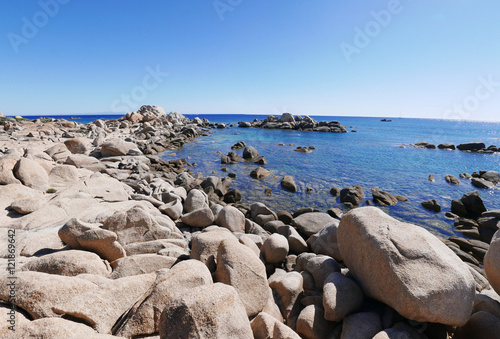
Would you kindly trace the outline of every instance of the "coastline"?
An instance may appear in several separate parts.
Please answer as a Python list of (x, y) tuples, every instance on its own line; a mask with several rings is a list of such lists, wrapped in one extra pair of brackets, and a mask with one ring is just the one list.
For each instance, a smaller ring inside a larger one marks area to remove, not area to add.
[[(444, 309), (428, 318), (412, 309), (401, 309), (384, 293), (370, 287), (363, 271), (366, 262), (360, 262), (354, 253), (344, 250), (349, 259), (345, 258), (336, 231), (341, 230), (344, 248), (351, 241), (344, 231), (348, 228), (370, 228), (369, 222), (364, 219), (374, 215), (397, 228), (399, 222), (368, 207), (353, 208), (344, 222), (339, 211), (317, 211), (312, 208), (289, 211), (272, 210), (257, 201), (249, 206), (239, 204), (238, 191), (231, 188), (232, 178), (191, 176), (192, 163), (186, 159), (165, 161), (153, 155), (169, 150), (173, 151), (196, 138), (202, 138), (222, 126), (204, 119), (190, 120), (179, 114), (165, 114), (161, 108), (145, 106), (115, 121), (98, 121), (85, 125), (69, 121), (4, 123), (2, 137), (2, 210), (2, 241), (8, 240), (8, 230), (16, 230), (16, 275), (25, 286), (19, 290), (15, 304), (35, 319), (56, 318), (81, 314), (76, 301), (82, 290), (101, 289), (108, 299), (107, 288), (112, 290), (113, 280), (124, 279), (124, 290), (139, 283), (149, 286), (118, 307), (122, 312), (112, 319), (97, 319), (103, 315), (93, 309), (89, 310), (93, 330), (124, 336), (162, 334), (162, 324), (149, 325), (146, 329), (134, 325), (134, 317), (146, 317), (140, 310), (151, 306), (144, 302), (163, 282), (163, 276), (182, 263), (198, 280), (203, 271), (197, 265), (201, 261), (209, 272), (203, 279), (221, 294), (233, 296), (235, 309), (242, 310), (245, 319), (237, 319), (244, 337), (267, 322), (285, 332), (291, 329), (306, 337), (308, 332), (320, 337), (328, 331), (342, 331), (348, 316), (369, 312), (380, 316), (389, 305), (407, 318), (428, 324), (443, 323), (435, 326), (441, 331), (461, 332), (448, 326), (466, 326), (472, 312), (472, 299), (483, 290), (493, 295), (482, 266), (498, 224), (497, 213), (475, 206), (466, 209), (468, 198), (462, 200), (462, 218), (474, 216), (476, 221), (458, 223), (472, 239), (453, 238), (436, 242), (418, 244), (408, 252), (417, 251), (420, 245), (455, 261), (447, 269), (456, 270), (463, 278), (453, 282), (461, 286), (458, 295), (464, 296), (460, 306), (470, 314), (453, 317)], [(39, 308), (33, 307), (21, 294), (40, 289), (34, 278), (54, 282), (71, 306), (56, 304), (47, 296), (35, 301)], [(340, 199), (355, 206), (365, 194), (352, 186), (339, 190)], [(397, 329), (403, 333), (416, 331), (408, 320), (397, 321), (395, 314), (390, 325), (378, 326), (381, 333), (401, 323)], [(353, 296), (350, 303), (336, 305), (333, 291), (338, 288)], [(66, 294), (63, 285), (70, 281), (82, 288), (77, 295)], [(20, 312), (17, 324), (29, 330), (37, 320), (29, 322)], [(394, 202), (387, 192), (375, 190), (380, 197), (378, 201)], [(92, 265), (85, 263), (81, 252), (94, 254)], [(75, 261), (78, 271), (64, 268), (64, 262)], [(233, 286), (237, 293), (222, 291), (220, 283)], [(170, 283), (178, 286), (183, 280), (172, 273)], [(169, 297), (189, 305), (183, 294)], [(257, 273), (250, 279), (246, 273), (249, 264)], [(390, 258), (377, 251), (383, 266)], [(301, 283), (292, 291), (286, 285), (292, 281)], [(4, 266), (8, 268), (8, 252), (2, 253)], [(428, 268), (431, 272), (437, 256), (432, 256)], [(269, 288), (281, 298), (269, 298)], [(246, 258), (237, 257), (240, 251), (249, 253)], [(426, 234), (421, 239), (438, 239)], [(226, 269), (237, 266), (236, 274)], [(162, 318), (164, 323), (170, 319), (166, 313)], [(76, 277), (83, 272), (92, 276)], [(0, 298), (9, 301), (5, 292)], [(438, 293), (448, 294), (444, 287)], [(72, 253), (69, 259), (60, 256)], [(411, 271), (406, 278), (414, 279)], [(400, 298), (408, 297), (403, 291)]]

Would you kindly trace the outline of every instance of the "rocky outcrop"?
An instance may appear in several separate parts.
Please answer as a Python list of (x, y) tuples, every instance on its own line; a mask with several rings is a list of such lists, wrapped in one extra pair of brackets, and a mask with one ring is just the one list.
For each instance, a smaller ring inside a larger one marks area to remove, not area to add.
[(285, 175), (282, 180), (281, 183), (281, 187), (286, 190), (292, 192), (296, 192), (297, 190), (297, 186), (293, 177), (288, 175)]
[(333, 133), (346, 133), (347, 129), (338, 121), (317, 121), (308, 116), (294, 116), (289, 113), (283, 113), (280, 117), (270, 116), (263, 120), (250, 122), (240, 122), (237, 127), (247, 128), (251, 127), (271, 129), (291, 129), (305, 131), (332, 132)]

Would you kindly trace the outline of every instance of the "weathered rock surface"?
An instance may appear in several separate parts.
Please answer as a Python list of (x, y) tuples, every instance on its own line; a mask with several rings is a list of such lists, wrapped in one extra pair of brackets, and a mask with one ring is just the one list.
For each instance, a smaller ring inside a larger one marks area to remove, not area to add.
[(121, 258), (114, 261), (111, 264), (113, 271), (110, 276), (113, 279), (117, 279), (130, 276), (141, 275), (154, 272), (160, 269), (169, 268), (173, 266), (177, 260), (176, 258), (172, 257), (155, 254), (138, 254)]
[(181, 218), (181, 220), (183, 223), (192, 227), (206, 227), (212, 225), (214, 221), (214, 216), (212, 210), (208, 206), (193, 211), (183, 215)]
[(78, 319), (82, 322), (89, 324), (96, 330), (101, 333), (111, 333), (112, 328), (120, 317), (131, 308), (144, 293), (150, 289), (155, 279), (155, 274), (145, 275), (147, 274), (109, 281), (108, 283), (103, 284), (92, 290), (74, 297), (63, 305), (54, 306), (54, 312), (62, 316), (69, 316), (74, 319)]
[(119, 329), (117, 329), (116, 334), (127, 337), (142, 335), (150, 335), (159, 332), (160, 328), (160, 315), (168, 304), (180, 298), (188, 291), (199, 286), (212, 284), (212, 276), (206, 265), (197, 260), (189, 260), (178, 263), (169, 270), (158, 271), (152, 292), (141, 299), (137, 302), (121, 323)]
[(217, 228), (208, 231), (195, 234), (192, 238), (191, 258), (198, 260), (206, 264), (211, 272), (215, 272), (216, 266), (216, 259), (220, 243), (225, 239), (232, 239), (236, 240), (236, 237), (228, 230), (224, 228)]
[(47, 171), (35, 160), (27, 158), (21, 158), (16, 164), (13, 171), (16, 178), (20, 180), (24, 185), (35, 189), (41, 191), (46, 191), (49, 187), (49, 179)]
[(43, 256), (32, 260), (22, 267), (22, 271), (33, 271), (66, 276), (75, 276), (79, 274), (92, 274), (105, 276), (107, 277), (111, 272), (110, 266), (97, 255), (91, 252), (76, 250), (70, 250), (66, 251), (61, 251)]
[(287, 239), (282, 235), (275, 233), (265, 240), (265, 241), (261, 248), (261, 252), (264, 258), (267, 263), (279, 263), (285, 260), (289, 250), (289, 245)]
[[(337, 233), (339, 246), (344, 261), (367, 295), (383, 302), (394, 308), (398, 313), (412, 320), (434, 322), (451, 325), (460, 326), (466, 323), (471, 312), (475, 289), (474, 280), (467, 267), (448, 247), (427, 231), (414, 225), (400, 222), (388, 216), (379, 209), (372, 207), (365, 207), (353, 210), (343, 216)], [(363, 247), (363, 251), (357, 250)]]
[(329, 256), (337, 260), (342, 261), (342, 257), (338, 245), (337, 234), (338, 226), (340, 221), (335, 219), (327, 224), (317, 233), (315, 237), (311, 237), (312, 240), (310, 244), (312, 249), (314, 253), (319, 254), (324, 254)]
[(117, 234), (119, 243), (123, 245), (140, 241), (147, 241), (165, 238), (169, 238), (172, 232), (170, 228), (160, 226), (156, 220), (152, 218), (150, 214), (146, 210), (139, 206), (137, 206), (127, 211), (120, 211), (115, 213), (110, 217), (105, 220), (102, 227)]
[(311, 212), (309, 213), (305, 213), (298, 216), (293, 219), (291, 225), (297, 228), (297, 230), (308, 237), (320, 231), (327, 225), (335, 221), (337, 219), (332, 218), (329, 214), (321, 212)]
[(235, 207), (229, 205), (222, 208), (218, 214), (216, 221), (216, 224), (229, 230), (232, 232), (240, 232), (245, 233), (245, 217), (243, 213)]
[(264, 312), (260, 312), (251, 322), (251, 326), (253, 333), (255, 339), (300, 339), (300, 336), (287, 326), (272, 316)]
[(267, 279), (265, 266), (252, 251), (252, 250), (232, 239), (225, 239), (220, 243), (217, 256), (217, 269), (215, 273), (215, 280), (234, 287), (238, 294), (246, 310), (247, 315), (250, 317), (260, 312), (268, 301), (268, 291), (269, 287)]
[(113, 140), (105, 142), (101, 146), (101, 152), (102, 156), (106, 157), (113, 156), (134, 155), (138, 155), (143, 154), (134, 143), (120, 140)]
[(160, 337), (165, 339), (212, 338), (230, 338), (253, 339), (253, 334), (246, 313), (244, 306), (240, 300), (238, 294), (234, 288), (223, 284), (218, 283), (210, 285), (206, 285), (191, 289), (181, 297), (170, 303), (164, 310), (161, 316), (160, 323)]
[[(56, 316), (52, 308), (65, 304), (78, 295), (95, 290), (97, 285), (86, 280), (75, 277), (69, 277), (38, 272), (22, 271), (16, 273), (16, 298), (14, 304), (20, 308), (28, 312), (33, 319), (36, 319)], [(0, 290), (0, 300), (9, 301), (9, 291), (6, 287)], [(9, 280), (7, 274), (0, 276), (1, 286), (8, 286)]]
[(323, 288), (323, 307), (325, 311), (325, 318), (326, 320), (339, 322), (349, 314), (358, 309), (361, 305), (363, 301), (363, 293), (359, 286), (355, 282), (350, 279), (345, 277), (341, 272), (333, 272), (326, 279)]

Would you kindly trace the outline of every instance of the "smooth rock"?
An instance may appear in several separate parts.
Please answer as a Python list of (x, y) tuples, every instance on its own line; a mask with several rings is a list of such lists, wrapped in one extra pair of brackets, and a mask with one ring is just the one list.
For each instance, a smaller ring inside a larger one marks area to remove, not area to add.
[(236, 291), (233, 287), (223, 284), (218, 283), (211, 285), (206, 285), (191, 289), (181, 297), (170, 303), (168, 305), (161, 314), (160, 323), (160, 338), (165, 339), (212, 338), (228, 338), (253, 339), (253, 335), (245, 309)]
[(245, 217), (243, 213), (236, 208), (232, 206), (228, 205), (228, 206), (223, 207), (221, 211), (219, 212), (215, 223), (220, 226), (226, 228), (232, 232), (245, 232)]
[(331, 323), (324, 319), (324, 311), (320, 307), (313, 305), (309, 305), (302, 310), (297, 320), (297, 332), (302, 337), (306, 339), (319, 339), (328, 338), (328, 335), (333, 331), (333, 327)]
[(437, 238), (422, 228), (411, 224), (399, 222), (375, 207), (363, 207), (351, 211), (343, 216), (337, 232), (339, 248), (345, 263), (362, 288), (366, 295), (386, 303), (406, 318), (424, 322), (435, 322), (449, 325), (460, 326), (466, 323), (471, 313), (475, 289), (474, 280), (466, 265), (444, 244)]
[(167, 305), (183, 296), (188, 291), (199, 286), (212, 284), (212, 277), (210, 272), (204, 264), (197, 260), (189, 260), (178, 263), (169, 270), (159, 271), (156, 278), (153, 289), (150, 294), (143, 296), (134, 306), (122, 322), (115, 334), (127, 337), (150, 335), (159, 332), (160, 328), (160, 318), (161, 314)]
[(292, 329), (265, 312), (261, 312), (250, 322), (253, 333), (255, 339), (300, 339), (300, 336), (292, 330)]
[(340, 339), (370, 339), (374, 337), (377, 333), (383, 330), (382, 322), (379, 314), (375, 312), (362, 312), (349, 315), (344, 318), (342, 324), (342, 334)]
[(206, 195), (202, 191), (195, 189), (191, 189), (193, 190), (190, 190), (187, 196), (186, 200), (184, 204), (184, 208), (187, 213), (200, 209), (206, 206), (208, 203)]
[[(67, 304), (70, 300), (79, 295), (96, 289), (97, 285), (86, 280), (78, 278), (38, 272), (24, 271), (18, 271), (16, 274), (16, 296), (14, 304), (27, 312), (34, 319), (52, 317), (56, 316), (52, 308)], [(9, 290), (5, 288), (0, 290), (0, 300), (9, 301)], [(0, 277), (0, 282), (1, 286), (8, 286), (9, 281), (7, 273)]]
[(221, 242), (225, 239), (232, 239), (235, 241), (237, 241), (236, 237), (227, 229), (218, 227), (218, 228), (204, 232), (193, 235), (191, 243), (191, 258), (198, 260), (205, 264), (211, 272), (215, 272), (216, 266), (216, 258), (218, 251), (219, 246)]
[(111, 330), (120, 317), (132, 307), (142, 295), (150, 289), (155, 279), (155, 274), (135, 276), (123, 278), (105, 283), (92, 290), (74, 297), (63, 305), (54, 306), (54, 312), (61, 316), (68, 317), (90, 325), (96, 330), (101, 333), (111, 334)]
[(357, 310), (362, 305), (363, 299), (363, 293), (359, 286), (352, 280), (345, 277), (341, 272), (333, 272), (326, 279), (323, 288), (323, 306), (325, 313), (325, 319), (331, 321), (339, 322), (351, 313)]
[(22, 271), (34, 271), (65, 276), (74, 276), (85, 273), (105, 276), (107, 277), (111, 273), (111, 269), (108, 263), (103, 261), (99, 256), (94, 253), (80, 250), (69, 250), (67, 251), (61, 251), (45, 255), (30, 261), (22, 267)]
[(315, 240), (310, 243), (312, 249), (314, 253), (319, 254), (324, 254), (329, 256), (337, 260), (342, 261), (342, 257), (338, 245), (337, 234), (338, 226), (340, 221), (335, 219), (334, 220), (321, 229), (317, 234)]
[(176, 263), (177, 259), (172, 257), (155, 254), (138, 254), (121, 258), (114, 261), (111, 264), (113, 271), (110, 276), (110, 278), (115, 279), (132, 276), (148, 274), (164, 268), (171, 268)]
[(252, 316), (262, 311), (268, 300), (268, 291), (269, 287), (266, 274), (266, 269), (264, 265), (256, 255), (247, 247), (231, 239), (224, 239), (219, 246), (217, 256), (217, 269), (215, 273), (215, 280), (234, 287), (238, 294), (246, 310), (247, 316)]
[(180, 220), (185, 224), (192, 227), (206, 227), (213, 224), (214, 220), (214, 216), (212, 211), (208, 206), (203, 208), (199, 209), (183, 215)]
[(289, 245), (287, 239), (282, 235), (276, 233), (271, 235), (268, 239), (267, 238), (261, 248), (261, 252), (264, 258), (267, 263), (279, 263), (285, 260), (289, 250)]
[(16, 164), (13, 171), (16, 178), (20, 180), (24, 185), (35, 189), (41, 191), (46, 191), (49, 187), (49, 177), (47, 171), (36, 161), (32, 159), (26, 158), (21, 158)]
[(325, 226), (330, 224), (336, 221), (336, 219), (332, 218), (329, 214), (321, 212), (311, 212), (302, 214), (292, 220), (291, 225), (297, 228), (297, 230), (303, 234), (308, 237), (322, 230)]

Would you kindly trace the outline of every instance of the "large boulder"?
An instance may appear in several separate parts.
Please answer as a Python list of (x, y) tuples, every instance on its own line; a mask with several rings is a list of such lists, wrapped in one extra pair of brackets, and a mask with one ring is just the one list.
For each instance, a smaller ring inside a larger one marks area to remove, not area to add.
[(120, 140), (114, 140), (105, 142), (101, 146), (101, 152), (102, 156), (106, 157), (113, 156), (136, 155), (141, 155), (142, 153), (138, 148), (136, 144)]
[(207, 206), (204, 207), (185, 214), (181, 217), (181, 221), (185, 224), (192, 227), (206, 227), (212, 225), (215, 219), (212, 210)]
[(14, 338), (75, 338), (104, 339), (110, 339), (117, 338), (110, 335), (98, 333), (89, 326), (77, 322), (59, 318), (52, 317), (50, 318), (46, 318), (23, 322), (16, 327), (15, 334), (14, 336), (3, 336), (1, 337), (7, 339)]
[(255, 339), (300, 339), (300, 336), (296, 333), (289, 327), (281, 322), (277, 319), (269, 314), (265, 312), (260, 312), (251, 322), (251, 326), (253, 333)]
[(284, 261), (288, 253), (289, 249), (289, 245), (288, 241), (284, 236), (280, 234), (275, 233), (265, 240), (265, 241), (260, 249), (264, 259), (267, 263), (275, 264)]
[(500, 294), (500, 229), (494, 235), (484, 259), (484, 264), (485, 272), (491, 285), (496, 292)]
[(291, 113), (284, 113), (280, 116), (279, 121), (279, 122), (283, 122), (281, 123), (287, 122), (292, 123), (296, 121)]
[[(57, 316), (53, 309), (60, 305), (64, 305), (76, 296), (96, 289), (97, 285), (93, 283), (83, 279), (39, 272), (22, 271), (16, 273), (16, 295), (13, 304), (26, 311), (34, 319)], [(3, 287), (0, 291), (0, 300), (7, 302), (9, 301), (9, 289)], [(5, 274), (0, 277), (0, 285), (7, 287), (10, 281), (9, 276)]]
[(343, 216), (337, 232), (339, 247), (344, 262), (368, 296), (386, 303), (406, 318), (424, 322), (433, 322), (456, 326), (460, 326), (466, 323), (471, 313), (475, 291), (474, 279), (466, 265), (441, 241), (423, 228), (394, 219), (375, 207), (365, 207), (353, 210)]
[(218, 249), (221, 242), (225, 239), (231, 239), (236, 240), (236, 238), (228, 229), (218, 227), (213, 229), (193, 235), (191, 243), (191, 258), (198, 260), (206, 264), (210, 271), (214, 272), (216, 268), (216, 258), (218, 253)]
[(110, 265), (105, 262), (96, 254), (91, 252), (76, 250), (68, 250), (45, 255), (30, 261), (22, 267), (22, 271), (34, 271), (67, 276), (75, 276), (83, 273), (107, 276), (111, 273)]
[(110, 276), (113, 279), (118, 279), (124, 277), (137, 275), (141, 275), (154, 272), (160, 269), (171, 268), (177, 260), (177, 258), (155, 254), (137, 254), (135, 255), (129, 256), (118, 259), (111, 263), (113, 270)]
[(191, 289), (183, 295), (174, 301), (168, 304), (161, 315), (160, 322), (160, 338), (165, 339), (211, 338), (228, 338), (253, 339), (253, 335), (245, 309), (236, 291), (233, 287), (219, 283), (210, 285), (206, 285)]
[(339, 220), (334, 219), (320, 230), (319, 232), (315, 234), (315, 237), (311, 237), (310, 245), (314, 253), (319, 254), (324, 254), (329, 256), (337, 260), (342, 261), (342, 257), (338, 246), (337, 235)]
[(0, 160), (0, 185), (16, 184), (20, 184), (21, 183), (14, 175), (13, 170), (17, 162), (16, 160), (7, 158), (3, 158), (1, 159)]
[(86, 138), (73, 138), (65, 141), (64, 143), (68, 150), (73, 154), (83, 154), (87, 152), (88, 150), (88, 139)]
[(79, 320), (90, 325), (96, 330), (101, 333), (111, 333), (112, 328), (121, 316), (131, 308), (143, 294), (147, 292), (151, 287), (155, 279), (155, 274), (144, 275), (128, 277), (103, 283), (93, 290), (74, 297), (63, 305), (59, 305), (53, 309), (55, 313), (64, 317)]
[(341, 272), (334, 272), (328, 276), (323, 287), (323, 307), (325, 311), (325, 318), (326, 320), (339, 322), (351, 313), (360, 307), (363, 301), (363, 293), (359, 286), (352, 280), (345, 277)]
[(245, 233), (245, 217), (243, 213), (235, 207), (228, 205), (223, 208), (219, 212), (216, 220), (216, 224), (229, 230), (233, 232), (240, 232)]
[(234, 239), (225, 239), (220, 243), (217, 256), (217, 269), (215, 273), (215, 278), (217, 282), (221, 282), (232, 286), (236, 289), (249, 317), (261, 312), (268, 300), (268, 293), (269, 287), (266, 274), (266, 269), (264, 265), (253, 251)]
[(336, 219), (332, 218), (329, 214), (321, 212), (308, 212), (300, 215), (293, 219), (291, 225), (297, 228), (297, 230), (308, 237), (320, 231), (327, 225), (331, 223), (336, 221)]
[(118, 335), (126, 337), (133, 337), (143, 335), (149, 335), (159, 332), (160, 324), (160, 317), (162, 312), (168, 304), (182, 297), (188, 290), (204, 285), (212, 284), (212, 277), (210, 272), (204, 264), (197, 260), (186, 260), (179, 263), (174, 266), (169, 270), (159, 271), (152, 292), (138, 301), (126, 316), (116, 333)]
[(165, 238), (169, 238), (172, 232), (168, 227), (160, 226), (156, 220), (144, 208), (137, 206), (125, 211), (120, 211), (116, 212), (105, 220), (103, 224), (103, 228), (116, 233), (118, 238), (118, 242), (123, 245), (140, 241), (146, 241)]
[(15, 177), (21, 181), (24, 185), (35, 189), (41, 191), (46, 191), (49, 187), (49, 177), (47, 171), (35, 160), (27, 158), (21, 158), (16, 164), (14, 168), (14, 173)]

